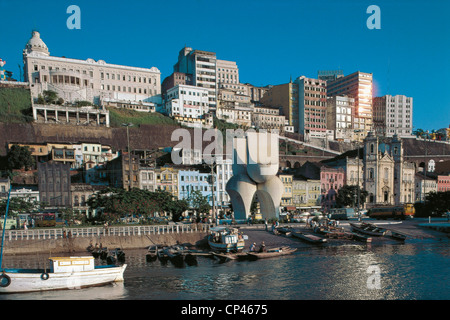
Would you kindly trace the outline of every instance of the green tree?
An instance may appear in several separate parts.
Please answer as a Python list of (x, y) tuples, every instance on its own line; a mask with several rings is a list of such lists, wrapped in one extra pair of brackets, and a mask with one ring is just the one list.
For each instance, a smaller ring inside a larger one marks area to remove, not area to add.
[(11, 149), (7, 152), (7, 163), (9, 169), (20, 169), (25, 168), (25, 170), (29, 170), (33, 167), (35, 162), (30, 150), (27, 146), (12, 145)]
[[(26, 201), (20, 198), (13, 197), (15, 198), (10, 198), (10, 201), (8, 213), (8, 217), (15, 217), (20, 213), (28, 213), (32, 212), (35, 208), (35, 204), (32, 202)], [(9, 200), (5, 199), (0, 201), (0, 212), (5, 213), (6, 211), (7, 201)]]
[(339, 189), (336, 198), (336, 203), (339, 207), (356, 206), (357, 204), (357, 200), (358, 188), (360, 191), (359, 190), (360, 197), (360, 206), (361, 208), (364, 204), (367, 196), (368, 196), (368, 192), (365, 190), (360, 190), (360, 186), (347, 185), (345, 185)]
[(54, 104), (57, 102), (58, 98), (58, 96), (56, 92), (51, 90), (44, 90), (43, 93), (43, 98), (47, 104)]
[(208, 201), (207, 197), (202, 195), (201, 191), (197, 190), (193, 190), (195, 191), (192, 191), (188, 199), (188, 201), (192, 209), (196, 211), (198, 215), (203, 213), (204, 214), (208, 214), (211, 209), (211, 207)]

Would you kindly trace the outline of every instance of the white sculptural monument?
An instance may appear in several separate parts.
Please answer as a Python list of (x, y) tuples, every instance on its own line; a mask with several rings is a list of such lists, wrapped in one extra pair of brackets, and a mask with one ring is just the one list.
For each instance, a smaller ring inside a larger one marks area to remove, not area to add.
[(281, 199), (283, 191), (283, 183), (277, 175), (279, 164), (279, 153), (278, 134), (268, 133), (246, 132), (245, 137), (239, 138), (233, 138), (233, 165), (232, 163), (233, 176), (228, 182), (226, 186), (226, 190), (230, 196), (235, 219), (247, 219), (250, 213), (250, 208), (255, 192), (260, 203), (261, 214), (263, 218), (278, 218)]

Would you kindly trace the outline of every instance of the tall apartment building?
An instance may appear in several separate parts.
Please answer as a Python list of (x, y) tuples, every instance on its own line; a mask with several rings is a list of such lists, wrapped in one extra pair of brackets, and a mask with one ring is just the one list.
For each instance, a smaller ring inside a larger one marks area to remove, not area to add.
[(206, 88), (208, 91), (209, 106), (212, 110), (216, 108), (216, 96), (217, 80), (216, 75), (217, 61), (216, 54), (212, 52), (198, 50), (194, 50), (189, 47), (184, 47), (179, 53), (178, 60), (174, 67), (174, 72), (179, 72), (193, 75), (192, 76), (192, 83), (194, 86)]
[(51, 90), (56, 92), (60, 98), (67, 102), (84, 101), (89, 101), (95, 104), (101, 104), (103, 99), (110, 101), (139, 101), (157, 104), (161, 103), (161, 89), (160, 72), (156, 67), (142, 68), (111, 64), (107, 63), (103, 60), (96, 61), (91, 59), (82, 60), (51, 56), (47, 46), (40, 37), (39, 32), (33, 30), (31, 39), (27, 43), (23, 51), (24, 73), (25, 81), (30, 83), (32, 97), (36, 98), (46, 90)]
[(72, 206), (71, 188), (70, 165), (56, 162), (46, 162), (42, 163), (38, 163), (38, 176), (39, 186), (38, 184), (40, 201), (45, 203), (49, 206), (54, 207), (68, 207)]
[(340, 141), (347, 140), (351, 140), (353, 133), (354, 102), (354, 98), (349, 97), (345, 96), (337, 96), (333, 97), (329, 97), (327, 100), (327, 128), (334, 131), (334, 139)]
[[(372, 73), (366, 73), (358, 71), (343, 77), (338, 77), (333, 81), (327, 81), (327, 95), (331, 97), (339, 95), (346, 95), (355, 99), (355, 111), (353, 128), (359, 131), (358, 135), (362, 138), (366, 136), (368, 132), (372, 130), (373, 124), (372, 95), (372, 81), (373, 77)], [(354, 137), (354, 141), (358, 139), (357, 137)]]
[(286, 118), (288, 125), (294, 127), (294, 132), (299, 132), (298, 94), (298, 84), (292, 82), (273, 86), (269, 86), (267, 91), (260, 100), (263, 105), (277, 108), (281, 108), (283, 114)]
[(400, 137), (408, 137), (412, 135), (413, 111), (413, 98), (402, 95), (387, 95), (380, 97), (375, 97), (373, 100), (373, 121), (375, 134), (383, 136), (392, 137), (395, 133)]
[(327, 100), (327, 82), (323, 80), (309, 78), (302, 76), (294, 80), (298, 87), (298, 132), (304, 134), (305, 138), (316, 137), (325, 137), (327, 128), (326, 118)]
[(217, 82), (220, 86), (220, 84), (224, 84), (235, 85), (240, 84), (239, 79), (239, 70), (237, 65), (236, 62), (232, 61), (222, 60), (217, 59), (216, 62), (216, 72)]

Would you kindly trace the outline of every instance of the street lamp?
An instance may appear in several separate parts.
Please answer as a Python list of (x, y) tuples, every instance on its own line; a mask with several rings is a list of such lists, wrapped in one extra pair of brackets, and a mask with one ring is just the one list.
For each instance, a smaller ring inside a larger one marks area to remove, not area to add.
[[(357, 209), (358, 221), (361, 221), (360, 206), (360, 165), (359, 167), (360, 159), (360, 145), (359, 134), (358, 135), (357, 154)], [(362, 132), (362, 130), (354, 130), (355, 133), (359, 133)]]
[(131, 162), (130, 142), (129, 137), (129, 127), (133, 126), (133, 124), (131, 123), (122, 123), (122, 126), (125, 126), (127, 130), (127, 148), (129, 160), (129, 181), (129, 190), (131, 190), (131, 181), (132, 177)]

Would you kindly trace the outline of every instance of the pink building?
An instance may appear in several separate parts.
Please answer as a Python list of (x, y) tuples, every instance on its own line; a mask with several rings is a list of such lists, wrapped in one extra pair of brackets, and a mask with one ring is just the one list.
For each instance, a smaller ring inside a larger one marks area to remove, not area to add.
[(440, 192), (450, 191), (450, 175), (438, 175), (437, 180), (437, 191)]
[(329, 212), (330, 209), (336, 207), (336, 197), (339, 189), (344, 185), (345, 177), (345, 172), (343, 168), (333, 168), (325, 166), (321, 166), (320, 170), (320, 174), (322, 206), (322, 210), (325, 212)]

